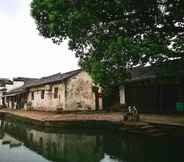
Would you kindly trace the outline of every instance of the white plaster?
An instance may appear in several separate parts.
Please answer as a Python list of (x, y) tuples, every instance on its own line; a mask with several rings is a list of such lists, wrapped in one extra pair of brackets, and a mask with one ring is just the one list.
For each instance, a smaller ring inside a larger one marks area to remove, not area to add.
[(120, 104), (125, 104), (126, 103), (125, 100), (125, 88), (122, 84), (122, 87), (121, 85), (119, 89), (120, 95)]

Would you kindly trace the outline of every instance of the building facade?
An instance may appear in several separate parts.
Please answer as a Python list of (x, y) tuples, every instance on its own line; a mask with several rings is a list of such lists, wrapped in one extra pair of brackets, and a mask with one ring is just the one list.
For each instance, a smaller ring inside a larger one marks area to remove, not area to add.
[(178, 104), (182, 109), (179, 111), (184, 111), (184, 69), (183, 71), (184, 63), (181, 59), (173, 61), (166, 62), (162, 64), (145, 67), (141, 67), (130, 70), (130, 78), (124, 81), (124, 85), (120, 87), (120, 96), (122, 104), (126, 104), (127, 106), (131, 105), (135, 105), (139, 112), (148, 113), (174, 113), (178, 112)]
[(3, 96), (8, 89), (8, 87), (9, 87), (13, 85), (13, 82), (11, 80), (4, 78), (0, 78), (0, 107), (3, 107), (5, 103)]
[(96, 93), (99, 93), (93, 91), (94, 84), (92, 79), (87, 72), (80, 70), (76, 70), (62, 74), (60, 73), (45, 77), (38, 79), (30, 79), (25, 81), (23, 86), (10, 91), (5, 94), (6, 102), (6, 106), (10, 108), (17, 109), (30, 109), (44, 111), (84, 111), (82, 110), (89, 111), (96, 110), (97, 104), (100, 105), (100, 109), (102, 109), (102, 101), (97, 97)]

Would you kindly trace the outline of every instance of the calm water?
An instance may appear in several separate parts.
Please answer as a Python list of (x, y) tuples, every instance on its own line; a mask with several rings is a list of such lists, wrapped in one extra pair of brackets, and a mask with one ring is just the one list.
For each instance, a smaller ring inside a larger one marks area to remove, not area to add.
[(14, 123), (5, 121), (1, 121), (0, 124), (1, 125), (0, 132), (0, 162), (184, 162), (184, 139), (179, 139), (154, 137), (140, 136), (129, 134), (124, 134), (116, 132), (112, 133), (106, 131), (72, 130), (44, 130), (36, 128), (32, 128), (22, 124), (18, 123)]

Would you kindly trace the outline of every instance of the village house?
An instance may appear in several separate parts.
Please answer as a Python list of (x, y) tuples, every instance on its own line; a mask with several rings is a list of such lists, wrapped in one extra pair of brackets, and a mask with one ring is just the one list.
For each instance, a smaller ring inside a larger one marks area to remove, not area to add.
[(9, 86), (11, 86), (13, 84), (11, 80), (4, 78), (0, 78), (0, 107), (3, 107), (5, 100), (4, 102), (3, 96), (7, 90)]
[(183, 60), (177, 60), (173, 61), (166, 62), (162, 64), (144, 67), (133, 68), (130, 72), (130, 78), (124, 81), (124, 82), (120, 87), (120, 103), (128, 106), (135, 105), (139, 112), (148, 113), (175, 113), (179, 111), (184, 112), (184, 68), (183, 70), (184, 64)]
[(23, 85), (19, 87), (9, 91), (4, 95), (6, 103), (5, 103), (8, 108), (17, 109), (23, 109), (28, 110), (26, 109), (45, 111), (81, 111), (85, 110), (90, 111), (98, 109), (96, 108), (102, 109), (102, 101), (101, 97), (98, 97), (98, 91), (94, 91), (95, 87), (93, 81), (87, 72), (80, 70), (71, 71), (63, 74), (60, 73), (38, 79), (24, 78), (15, 78), (14, 81), (23, 81)]

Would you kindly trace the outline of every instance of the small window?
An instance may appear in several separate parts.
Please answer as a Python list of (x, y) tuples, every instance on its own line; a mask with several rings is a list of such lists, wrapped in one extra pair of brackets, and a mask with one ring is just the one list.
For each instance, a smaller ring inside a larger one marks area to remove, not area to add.
[(57, 87), (55, 88), (54, 89), (54, 98), (58, 98), (58, 87)]
[(45, 99), (44, 98), (45, 91), (43, 89), (41, 92), (41, 99)]
[(34, 100), (34, 92), (32, 92), (31, 95), (31, 99)]

